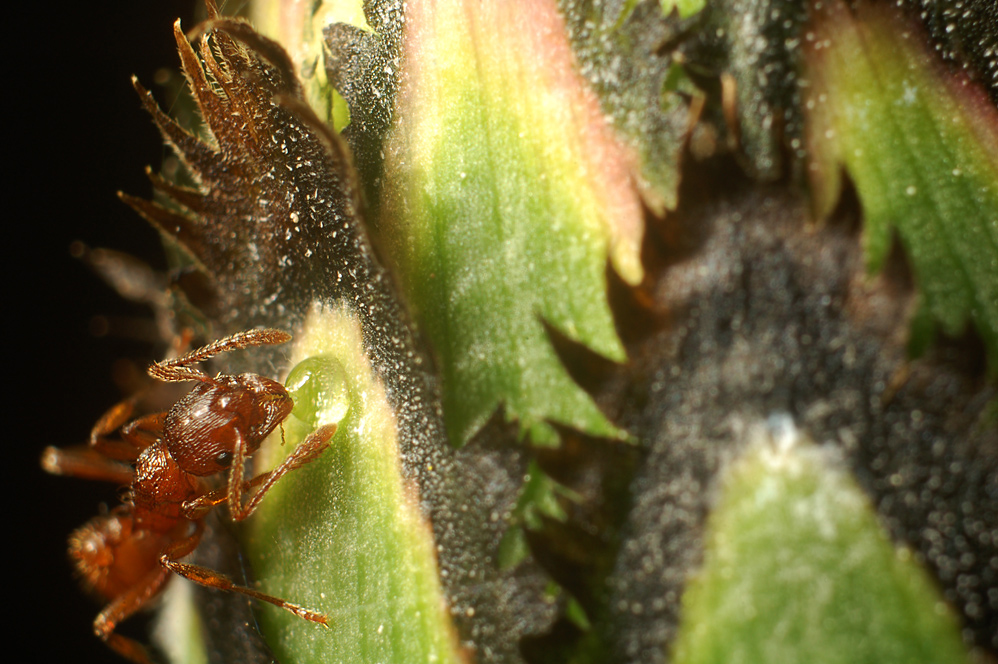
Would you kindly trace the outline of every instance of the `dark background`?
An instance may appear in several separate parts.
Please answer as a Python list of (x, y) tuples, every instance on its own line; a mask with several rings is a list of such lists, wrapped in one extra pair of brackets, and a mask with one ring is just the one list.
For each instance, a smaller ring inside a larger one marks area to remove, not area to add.
[(5, 170), (8, 174), (5, 254), (12, 259), (5, 268), (6, 346), (14, 361), (6, 371), (5, 411), (13, 427), (6, 444), (16, 454), (5, 472), (4, 499), (9, 528), (4, 535), (7, 577), (14, 581), (5, 595), (14, 617), (5, 620), (5, 632), (13, 639), (5, 659), (14, 662), (122, 662), (92, 634), (91, 622), (102, 607), (79, 590), (65, 553), (68, 533), (97, 513), (101, 502), (115, 503), (118, 490), (105, 484), (48, 476), (42, 472), (37, 459), (46, 445), (67, 446), (84, 442), (95, 419), (124, 395), (112, 376), (123, 360), (145, 365), (159, 351), (150, 338), (134, 338), (136, 321), (149, 320), (147, 308), (124, 301), (69, 252), (72, 241), (127, 251), (161, 268), (164, 264), (157, 234), (115, 196), (118, 189), (147, 198), (152, 190), (142, 170), (147, 164), (157, 168), (165, 153), (157, 133), (129, 82), (134, 73), (167, 108), (172, 103), (155, 83), (157, 69), (179, 67), (171, 27), (178, 16), (189, 29), (194, 23), (195, 0), (119, 1), (89, 3), (20, 3), (5, 30), (5, 72), (14, 76), (6, 88)]

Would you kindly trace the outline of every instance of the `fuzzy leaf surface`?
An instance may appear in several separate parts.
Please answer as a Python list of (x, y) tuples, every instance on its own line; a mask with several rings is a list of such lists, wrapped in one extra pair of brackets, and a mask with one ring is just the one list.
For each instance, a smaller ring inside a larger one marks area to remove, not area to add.
[(281, 661), (312, 662), (459, 662), (457, 643), (439, 580), (432, 530), (420, 511), (418, 489), (403, 479), (394, 416), (383, 387), (365, 356), (359, 320), (343, 310), (318, 312), (306, 322), (296, 345), (288, 384), (296, 401), (295, 418), (288, 424), (288, 443), (282, 449), (279, 436), (258, 458), (264, 468), (274, 467), (317, 425), (339, 423), (331, 448), (318, 460), (295, 473), (295, 481), (279, 483), (262, 504), (246, 540), (255, 571), (265, 580), (265, 591), (318, 607), (330, 617), (329, 630), (321, 629), (279, 609), (264, 611), (263, 624)]
[(946, 609), (926, 574), (907, 549), (896, 550), (883, 531), (863, 492), (827, 453), (803, 438), (788, 443), (764, 435), (728, 470), (724, 480), (722, 498), (709, 519), (703, 570), (693, 579), (684, 596), (684, 620), (675, 649), (675, 664), (705, 664), (711, 662), (814, 662), (818, 664), (897, 662), (968, 662), (952, 612)]
[(888, 255), (894, 230), (898, 234), (911, 262), (927, 309), (948, 335), (960, 335), (970, 320), (984, 339), (994, 367), (998, 359), (998, 112), (981, 89), (947, 72), (926, 49), (921, 32), (889, 8), (859, 3), (854, 14), (838, 1), (817, 12), (806, 53), (811, 89), (807, 105), (812, 180), (818, 216), (827, 216), (838, 197), (840, 185), (839, 163), (843, 165), (856, 185), (865, 213), (865, 245), (869, 268), (877, 271)]
[(408, 67), (401, 104), (405, 118), (397, 138), (395, 172), (403, 192), (393, 217), (392, 241), (403, 285), (438, 356), (443, 375), (445, 412), (452, 441), (464, 443), (500, 405), (541, 443), (555, 439), (544, 420), (552, 420), (600, 435), (619, 435), (583, 391), (568, 376), (547, 339), (542, 320), (603, 356), (616, 360), (624, 358), (606, 299), (607, 261), (630, 283), (643, 277), (638, 252), (642, 230), (640, 203), (630, 180), (629, 157), (609, 133), (595, 99), (576, 74), (563, 25), (553, 3), (537, 1), (526, 7), (445, 1), (409, 4), (406, 41)]

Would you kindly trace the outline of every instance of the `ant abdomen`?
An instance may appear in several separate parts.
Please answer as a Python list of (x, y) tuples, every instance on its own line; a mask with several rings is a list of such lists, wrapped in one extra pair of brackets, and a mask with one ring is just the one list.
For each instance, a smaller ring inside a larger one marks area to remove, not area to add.
[(157, 570), (159, 556), (174, 538), (171, 534), (163, 534), (147, 531), (136, 532), (134, 518), (127, 512), (117, 510), (108, 514), (95, 517), (73, 532), (69, 539), (69, 555), (85, 589), (108, 601), (121, 596), (141, 583), (151, 570)]

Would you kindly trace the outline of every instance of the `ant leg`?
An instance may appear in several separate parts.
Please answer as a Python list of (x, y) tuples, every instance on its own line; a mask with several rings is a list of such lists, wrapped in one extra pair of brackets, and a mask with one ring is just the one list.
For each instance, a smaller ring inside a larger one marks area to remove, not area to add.
[(89, 446), (98, 453), (110, 459), (132, 462), (138, 457), (139, 450), (130, 441), (118, 440), (113, 440), (107, 437), (127, 423), (134, 410), (134, 400), (127, 399), (114, 405), (100, 417), (91, 430), (89, 441)]
[(134, 401), (131, 399), (126, 399), (116, 404), (106, 411), (97, 421), (92, 428), (90, 436), (90, 444), (95, 447), (103, 437), (124, 425), (130, 418), (134, 410)]
[(152, 664), (146, 648), (133, 639), (114, 633), (116, 626), (140, 609), (161, 590), (164, 584), (170, 578), (167, 570), (161, 568), (153, 571), (129, 591), (115, 599), (98, 615), (93, 624), (96, 635), (115, 651), (136, 664)]
[[(200, 520), (213, 508), (228, 501), (232, 505), (241, 505), (242, 495), (258, 486), (264, 485), (241, 510), (237, 508), (238, 514), (233, 513), (233, 520), (242, 520), (254, 512), (262, 498), (278, 479), (285, 474), (315, 460), (329, 446), (329, 441), (336, 431), (336, 424), (321, 427), (307, 437), (278, 468), (261, 474), (248, 481), (242, 482), (236, 498), (229, 499), (231, 491), (228, 487), (209, 492), (183, 504), (182, 510), (183, 517), (194, 522)], [(230, 475), (230, 487), (234, 480)]]
[(291, 335), (284, 331), (273, 329), (257, 329), (237, 333), (211, 343), (178, 358), (155, 363), (149, 367), (148, 372), (151, 376), (167, 382), (190, 381), (212, 382), (211, 378), (199, 370), (189, 366), (225, 352), (264, 345), (274, 345), (284, 343), (291, 339)]
[(230, 513), (234, 521), (241, 521), (252, 514), (271, 487), (284, 475), (317, 459), (330, 444), (330, 440), (337, 430), (337, 424), (328, 424), (320, 427), (307, 436), (285, 460), (274, 470), (251, 480), (250, 484), (254, 484), (261, 478), (265, 478), (260, 489), (253, 495), (245, 505), (242, 504), (242, 489), (241, 472), (236, 472), (238, 466), (234, 464), (231, 473), (239, 479), (234, 483), (230, 475), (228, 496)]
[(41, 458), (41, 466), (46, 472), (53, 474), (114, 483), (122, 486), (131, 484), (134, 479), (134, 470), (130, 465), (107, 457), (89, 446), (81, 446), (65, 449), (50, 446), (45, 449)]
[[(182, 516), (191, 521), (198, 521), (204, 518), (210, 510), (219, 505), (228, 502), (228, 488), (224, 487), (201, 495), (182, 504)], [(269, 471), (255, 477), (251, 480), (242, 483), (242, 491), (245, 493), (265, 482), (272, 475), (273, 471)]]
[(237, 433), (237, 440), (234, 448), (233, 461), (230, 467), (227, 489), (227, 498), (230, 510), (230, 515), (233, 521), (238, 521), (245, 517), (242, 506), (243, 484), (243, 478), (247, 453), (245, 438)]
[(136, 664), (153, 664), (145, 647), (133, 639), (114, 633), (106, 636), (105, 643), (120, 655)]
[[(103, 414), (91, 430), (89, 441), (90, 448), (110, 459), (129, 462), (134, 462), (142, 451), (158, 439), (162, 431), (165, 412), (144, 416), (126, 424), (134, 411), (134, 399), (127, 399), (116, 404)], [(108, 435), (121, 428), (120, 438), (111, 440)]]
[[(41, 460), (42, 468), (52, 474), (112, 482), (124, 485), (131, 484), (134, 479), (133, 469), (128, 465), (137, 459), (141, 451), (157, 440), (162, 429), (163, 413), (147, 416), (126, 424), (134, 409), (134, 401), (129, 399), (113, 406), (101, 416), (91, 431), (89, 442), (86, 446), (77, 446), (67, 449), (48, 447), (44, 450)], [(120, 439), (112, 439), (107, 436), (120, 428), (122, 429)]]
[(199, 543), (203, 529), (203, 524), (198, 522), (196, 532), (188, 538), (172, 544), (160, 558), (161, 565), (166, 569), (203, 586), (239, 593), (274, 605), (289, 611), (299, 617), (324, 626), (328, 626), (328, 618), (323, 614), (313, 611), (279, 598), (236, 584), (227, 576), (219, 572), (197, 565), (179, 562), (179, 559), (191, 553)]
[(121, 432), (122, 439), (128, 442), (138, 451), (143, 450), (158, 441), (162, 435), (167, 412), (161, 412), (148, 415), (137, 419), (122, 427)]

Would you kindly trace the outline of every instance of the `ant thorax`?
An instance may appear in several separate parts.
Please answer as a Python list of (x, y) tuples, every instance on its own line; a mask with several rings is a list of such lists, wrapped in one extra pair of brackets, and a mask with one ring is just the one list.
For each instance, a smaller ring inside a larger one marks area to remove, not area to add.
[(136, 461), (136, 478), (132, 486), (132, 498), (135, 519), (140, 528), (163, 533), (172, 531), (183, 517), (182, 510), (183, 503), (205, 492), (205, 482), (184, 472), (168, 452), (164, 444), (160, 442), (145, 449)]

